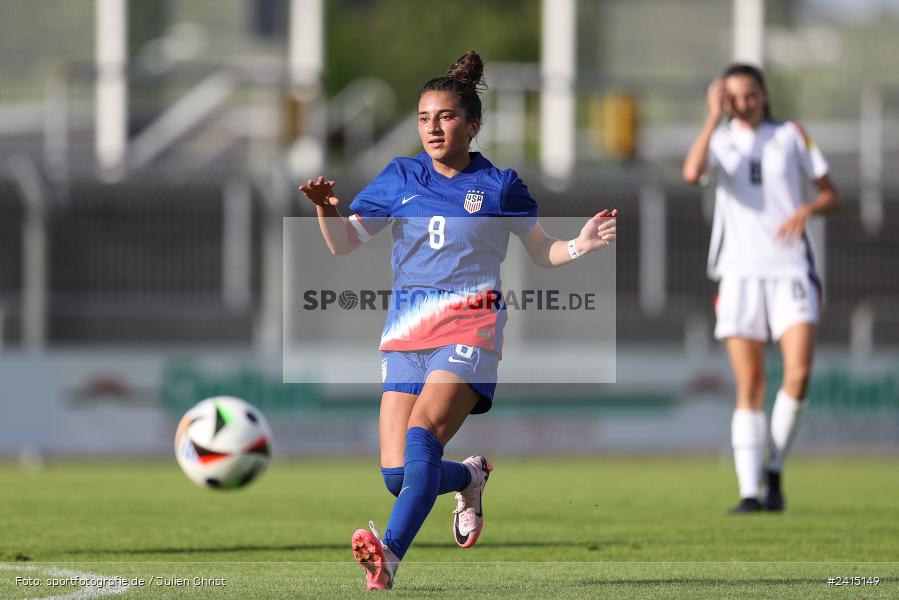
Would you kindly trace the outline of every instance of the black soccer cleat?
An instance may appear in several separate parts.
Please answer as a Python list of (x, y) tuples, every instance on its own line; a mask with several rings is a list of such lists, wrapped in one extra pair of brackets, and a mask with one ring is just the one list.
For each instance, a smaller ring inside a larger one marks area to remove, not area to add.
[(755, 498), (742, 498), (740, 503), (730, 510), (729, 514), (733, 515), (740, 514), (748, 514), (762, 511), (764, 506)]
[(765, 474), (766, 486), (767, 488), (764, 503), (764, 508), (769, 511), (774, 512), (782, 512), (785, 506), (785, 502), (781, 488), (781, 473), (777, 471), (766, 470)]

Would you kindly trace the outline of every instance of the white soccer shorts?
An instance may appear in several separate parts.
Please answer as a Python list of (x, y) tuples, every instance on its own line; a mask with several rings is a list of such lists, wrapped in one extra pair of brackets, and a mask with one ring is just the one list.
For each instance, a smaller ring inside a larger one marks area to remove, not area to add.
[(820, 299), (820, 288), (809, 276), (786, 278), (769, 278), (765, 279), (746, 277), (722, 276), (715, 304), (716, 319), (715, 338), (740, 337), (759, 341), (778, 340), (789, 327), (800, 323), (817, 323), (819, 317)]

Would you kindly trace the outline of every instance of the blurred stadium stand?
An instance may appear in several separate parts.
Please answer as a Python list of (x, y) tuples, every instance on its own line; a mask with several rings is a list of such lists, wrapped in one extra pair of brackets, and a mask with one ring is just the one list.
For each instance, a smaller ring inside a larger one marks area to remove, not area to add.
[[(172, 431), (184, 411), (201, 399), (227, 393), (246, 399), (270, 416), (282, 456), (374, 453), (378, 365), (350, 366), (353, 346), (313, 347), (319, 363), (289, 362), (290, 338), (318, 327), (335, 341), (334, 330), (281, 311), (298, 279), (289, 268), (311, 255), (306, 246), (282, 243), (284, 217), (314, 215), (296, 185), (320, 174), (336, 179), (344, 207), (392, 157), (419, 152), (415, 107), (421, 84), (471, 47), (487, 60), (483, 128), (473, 145), (499, 166), (516, 168), (537, 200), (548, 233), (565, 238), (573, 227), (552, 218), (590, 216), (602, 208), (618, 208), (616, 351), (601, 367), (615, 366), (615, 384), (576, 379), (569, 367), (600, 334), (575, 320), (537, 324), (513, 319), (509, 339), (543, 340), (548, 326), (566, 340), (541, 357), (526, 343), (515, 373), (515, 356), (507, 355), (498, 410), (462, 429), (455, 443), (508, 453), (699, 452), (727, 456), (733, 387), (727, 358), (712, 338), (715, 285), (705, 275), (713, 202), (710, 188), (688, 187), (680, 178), (681, 162), (704, 117), (707, 84), (736, 56), (764, 65), (776, 117), (799, 120), (823, 150), (846, 205), (839, 215), (809, 224), (825, 282), (825, 301), (800, 446), (833, 455), (856, 451), (896, 453), (899, 428), (899, 239), (899, 64), (899, 4), (875, 0), (490, 0), (454, 0), (450, 39), (445, 3), (397, 0), (0, 0), (0, 376), (5, 417), (0, 419), (0, 456), (170, 456)], [(523, 271), (507, 260), (505, 284), (524, 288), (547, 272)], [(773, 347), (764, 364), (769, 382), (782, 377), (781, 361)], [(550, 364), (564, 384), (533, 381), (539, 363)], [(304, 239), (324, 252), (316, 223)]]
[[(49, 215), (48, 306), (48, 342), (52, 344), (135, 344), (244, 345), (253, 343), (260, 305), (264, 203), (258, 191), (249, 196), (250, 203), (248, 304), (236, 309), (228, 303), (224, 280), (225, 228), (225, 187), (221, 174), (196, 174), (187, 181), (172, 181), (144, 172), (112, 185), (89, 180), (72, 180), (64, 201), (53, 202)], [(702, 190), (676, 182), (665, 183), (665, 305), (656, 315), (640, 308), (640, 250), (656, 246), (657, 240), (640, 240), (640, 184), (632, 178), (604, 176), (585, 177), (571, 190), (560, 192), (544, 188), (535, 172), (530, 187), (544, 217), (585, 216), (607, 206), (621, 209), (618, 249), (618, 342), (677, 342), (685, 339), (688, 324), (705, 319), (709, 336), (715, 287), (704, 272), (711, 223), (703, 213)], [(893, 233), (899, 230), (899, 202), (886, 202), (883, 226), (878, 233), (866, 233), (860, 222), (857, 189), (842, 187), (847, 207), (826, 228), (825, 310), (818, 335), (823, 342), (848, 344), (852, 317), (861, 305), (873, 309), (875, 344), (899, 344), (899, 321), (894, 316), (899, 303), (899, 243)], [(23, 194), (14, 180), (0, 174), (0, 304), (3, 308), (3, 343), (15, 345), (21, 340), (22, 222), (25, 214)], [(338, 176), (340, 195), (348, 201), (365, 182), (351, 176)], [(294, 194), (288, 215), (310, 215), (306, 205)], [(890, 190), (886, 196), (894, 199), (899, 190)]]
[[(420, 55), (367, 38), (405, 9), (397, 2), (334, 0), (325, 12), (327, 55), (320, 89), (327, 111), (308, 110), (288, 88), (289, 0), (191, 2), (170, 0), (146, 7), (133, 3), (127, 19), (129, 172), (121, 180), (103, 184), (97, 176), (93, 119), (95, 0), (0, 2), (0, 78), (19, 83), (0, 86), (0, 346), (23, 344), (23, 298), (26, 194), (6, 166), (24, 156), (39, 168), (47, 207), (47, 342), (51, 344), (248, 345), (258, 341), (264, 307), (267, 218), (311, 214), (295, 191), (296, 177), (285, 175), (289, 143), (313, 120), (322, 121), (328, 174), (339, 181), (339, 195), (348, 202), (377, 167), (391, 156), (415, 151), (416, 139), (405, 104), (422, 79), (456, 55), (457, 49), (422, 47)], [(502, 35), (472, 37), (487, 54), (489, 93), (485, 98), (486, 122), (479, 144), (498, 164), (518, 167), (547, 217), (585, 215), (604, 207), (621, 208), (618, 254), (618, 337), (621, 342), (672, 342), (711, 338), (713, 286), (704, 273), (711, 215), (702, 191), (679, 182), (679, 161), (702, 119), (704, 85), (730, 58), (732, 3), (698, 0), (673, 4), (659, 0), (577, 2), (576, 169), (567, 188), (546, 184), (538, 168), (540, 70), (537, 61), (541, 3), (532, 1), (493, 3), (478, 16), (503, 24)], [(899, 241), (899, 173), (889, 167), (899, 161), (897, 63), (881, 59), (898, 53), (895, 13), (851, 18), (835, 4), (806, 0), (766, 4), (768, 71), (776, 114), (813, 121), (808, 128), (828, 157), (847, 206), (824, 230), (826, 306), (818, 336), (827, 343), (850, 344), (867, 328), (875, 345), (899, 345)], [(603, 102), (615, 93), (636, 103), (617, 108), (635, 121), (636, 159), (619, 161), (602, 138)], [(871, 99), (880, 140), (874, 149), (882, 167), (875, 179), (883, 202), (878, 228), (861, 218), (872, 185), (864, 168), (864, 98)], [(647, 188), (665, 198), (657, 239), (650, 239), (643, 213)], [(641, 278), (650, 252), (665, 280), (652, 301)], [(190, 118), (153, 138), (153, 126), (180, 102)], [(228, 219), (227, 188), (237, 182), (249, 188), (246, 204)], [(229, 280), (231, 260), (238, 260), (238, 280)], [(236, 248), (226, 231), (244, 232)], [(415, 81), (399, 88), (392, 75)], [(340, 50), (350, 36), (360, 45)]]

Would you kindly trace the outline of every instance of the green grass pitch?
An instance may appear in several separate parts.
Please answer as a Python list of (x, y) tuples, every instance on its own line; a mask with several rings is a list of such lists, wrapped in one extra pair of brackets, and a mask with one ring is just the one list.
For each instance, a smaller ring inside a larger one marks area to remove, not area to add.
[[(828, 599), (899, 598), (899, 473), (895, 459), (796, 459), (784, 475), (789, 509), (785, 513), (729, 517), (723, 512), (735, 502), (735, 479), (729, 461), (691, 458), (560, 458), (549, 460), (498, 459), (485, 496), (486, 528), (475, 548), (457, 549), (451, 538), (452, 495), (441, 496), (401, 568), (391, 597), (590, 598), (824, 598)], [(121, 598), (337, 598), (366, 596), (361, 569), (351, 561), (350, 534), (373, 519), (383, 530), (393, 498), (383, 488), (375, 460), (275, 461), (269, 471), (248, 489), (235, 492), (212, 492), (192, 486), (172, 462), (53, 462), (38, 472), (25, 472), (13, 463), (0, 464), (0, 598), (98, 597), (70, 585), (48, 588), (51, 579), (98, 575), (145, 579), (145, 586), (130, 586)], [(827, 585), (828, 577), (880, 578), (879, 585)], [(26, 586), (15, 577), (42, 581), (41, 586)]]

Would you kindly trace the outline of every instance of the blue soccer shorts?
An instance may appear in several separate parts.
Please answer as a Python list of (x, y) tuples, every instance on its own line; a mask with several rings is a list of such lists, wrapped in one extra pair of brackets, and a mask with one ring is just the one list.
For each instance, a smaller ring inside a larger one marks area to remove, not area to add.
[(455, 344), (432, 349), (416, 351), (383, 351), (381, 363), (382, 391), (395, 391), (417, 395), (421, 393), (428, 375), (433, 371), (439, 370), (448, 371), (457, 375), (466, 381), (481, 396), (470, 414), (480, 414), (491, 410), (496, 385), (499, 357), (498, 353), (477, 347)]

